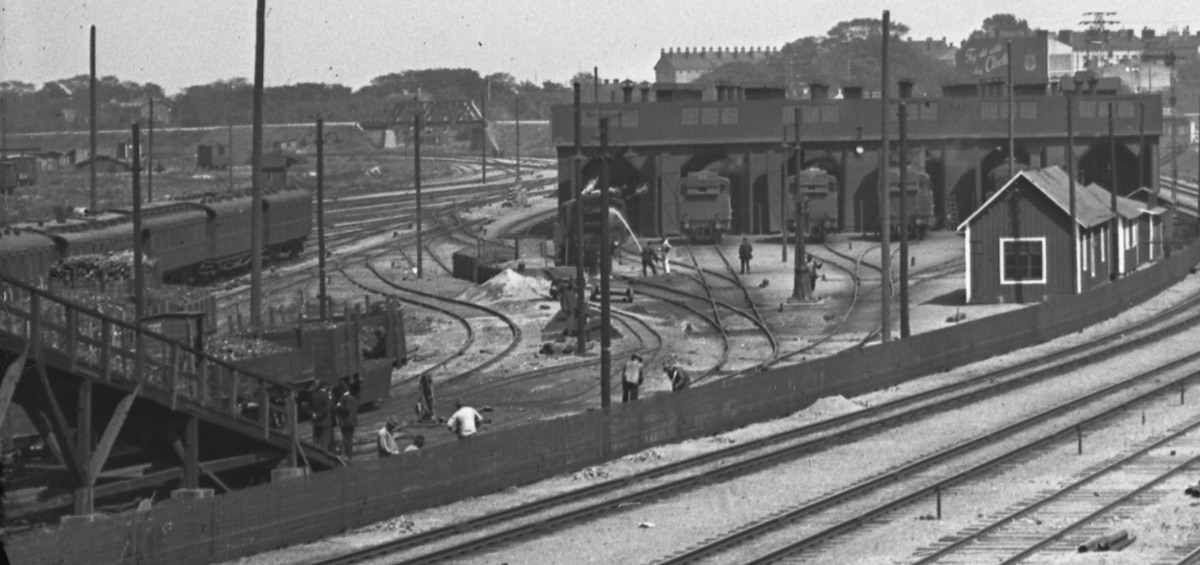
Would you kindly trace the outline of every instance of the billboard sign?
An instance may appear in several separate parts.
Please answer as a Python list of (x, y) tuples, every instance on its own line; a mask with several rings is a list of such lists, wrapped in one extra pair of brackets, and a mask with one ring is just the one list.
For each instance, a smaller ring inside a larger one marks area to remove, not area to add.
[(959, 70), (968, 73), (976, 80), (1003, 79), (1007, 77), (1009, 63), (1007, 49), (1007, 42), (1012, 41), (1013, 73), (1013, 81), (1017, 84), (1043, 84), (1048, 82), (1049, 76), (1047, 68), (1048, 52), (1047, 39), (1042, 37), (1017, 37), (1013, 38), (986, 38), (969, 40), (957, 54), (957, 66)]

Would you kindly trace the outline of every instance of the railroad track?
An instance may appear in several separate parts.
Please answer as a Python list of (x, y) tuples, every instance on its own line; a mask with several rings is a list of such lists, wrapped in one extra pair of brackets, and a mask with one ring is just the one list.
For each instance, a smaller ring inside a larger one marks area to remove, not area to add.
[[(635, 504), (650, 502), (766, 468), (835, 443), (849, 443), (904, 423), (941, 414), (952, 406), (960, 407), (1046, 381), (1073, 369), (1101, 363), (1106, 359), (1193, 327), (1200, 319), (1200, 296), (1194, 296), (1170, 310), (1088, 342), (1021, 363), (954, 382), (859, 411), (648, 470), (535, 501), (333, 558), (320, 563), (356, 563), (387, 556), (390, 563), (424, 563), (443, 562), (476, 554), (618, 512)], [(1179, 378), (1163, 386), (1155, 380), (1160, 376), (1141, 375), (1133, 385), (1123, 380), (1087, 397), (1098, 398), (1111, 394), (1126, 395), (1108, 403), (1122, 406), (1135, 397), (1177, 392)], [(892, 483), (903, 473), (893, 468), (874, 480)], [(691, 559), (681, 553), (668, 562), (683, 562)], [(697, 556), (708, 552), (696, 547), (686, 555)], [(1079, 405), (1090, 401), (1077, 399), (1071, 403)], [(726, 539), (725, 544), (741, 542)]]

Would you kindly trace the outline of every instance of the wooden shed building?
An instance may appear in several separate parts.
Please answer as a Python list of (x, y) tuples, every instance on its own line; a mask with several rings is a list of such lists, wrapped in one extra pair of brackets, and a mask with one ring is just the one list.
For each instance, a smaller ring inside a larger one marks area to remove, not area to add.
[[(1097, 185), (1076, 185), (1075, 219), (1078, 224), (1079, 239), (1073, 243), (1070, 219), (1070, 184), (1067, 174), (1057, 166), (1044, 169), (1020, 172), (994, 194), (957, 228), (965, 233), (966, 281), (966, 302), (971, 303), (1022, 303), (1043, 301), (1055, 296), (1085, 292), (1111, 279), (1115, 260), (1116, 273), (1123, 274), (1136, 270), (1141, 264), (1161, 257), (1162, 208), (1149, 209), (1141, 202), (1122, 197), (1117, 197), (1118, 236), (1117, 253), (1113, 253), (1111, 192)], [(1072, 265), (1072, 244), (1078, 252)]]

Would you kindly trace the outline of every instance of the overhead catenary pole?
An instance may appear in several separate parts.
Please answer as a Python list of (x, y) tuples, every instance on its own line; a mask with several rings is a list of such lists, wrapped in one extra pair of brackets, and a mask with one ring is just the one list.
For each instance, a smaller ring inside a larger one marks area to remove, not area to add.
[(317, 178), (317, 223), (318, 245), (318, 264), (319, 286), (318, 296), (319, 310), (319, 319), (324, 322), (327, 318), (326, 258), (324, 220), (324, 187), (323, 118), (318, 118), (316, 143), (317, 149), (317, 162), (316, 166)]
[(1121, 223), (1117, 205), (1117, 176), (1116, 145), (1114, 123), (1114, 102), (1107, 102), (1108, 116), (1108, 131), (1110, 154), (1110, 204), (1112, 213), (1110, 242), (1112, 251), (1110, 255), (1111, 268), (1110, 280), (1116, 280), (1120, 275), (1120, 263), (1119, 258), (1123, 256), (1123, 251), (1120, 247), (1120, 233)]
[[(582, 137), (581, 86), (580, 82), (574, 82), (574, 155), (572, 159), (572, 187), (575, 206), (566, 213), (574, 215), (574, 222), (565, 221), (565, 225), (573, 225), (576, 275), (576, 313), (577, 353), (581, 355), (585, 353), (587, 340), (586, 325), (586, 284), (584, 272), (584, 242), (582, 198), (583, 191), (582, 180)], [(571, 241), (571, 234), (564, 234), (564, 241)], [(568, 257), (572, 250), (567, 248), (563, 253)]]
[(608, 140), (609, 117), (599, 119), (601, 168), (599, 185), (601, 217), (600, 251), (601, 349), (601, 408), (608, 408), (611, 403), (611, 299), (609, 295), (611, 271), (611, 239), (609, 218), (610, 214)]
[[(423, 270), (422, 212), (421, 207), (421, 135), (423, 127), (422, 113), (419, 109), (414, 116), (414, 176), (416, 215), (417, 254), (416, 275), (418, 279), (422, 278)], [(477, 257), (477, 261), (481, 261), (483, 257)]]
[(262, 114), (263, 98), (263, 78), (265, 45), (265, 26), (266, 0), (257, 1), (255, 64), (255, 77), (253, 91), (251, 164), (251, 186), (252, 198), (251, 221), (251, 310), (250, 317), (251, 325), (256, 333), (261, 327), (262, 299), (263, 192), (261, 168), (262, 154), (263, 118)]
[(889, 105), (888, 87), (889, 79), (889, 69), (888, 52), (890, 29), (890, 20), (889, 11), (884, 10), (882, 21), (882, 53), (881, 110), (881, 137), (879, 153), (878, 180), (878, 191), (880, 216), (881, 258), (881, 272), (883, 280), (881, 286), (881, 342), (891, 342), (891, 323), (890, 310), (891, 306), (890, 251), (890, 212), (888, 188), (889, 167), (888, 148), (889, 141), (887, 128)]
[(89, 92), (89, 155), (90, 197), (89, 211), (95, 212), (98, 210), (97, 191), (96, 153), (97, 149), (97, 89), (96, 66), (96, 28), (93, 24), (90, 29), (90, 69)]
[(139, 325), (145, 316), (145, 295), (144, 252), (141, 234), (142, 230), (140, 182), (141, 169), (140, 150), (140, 126), (136, 122), (131, 125), (132, 139), (132, 210), (134, 262), (133, 269), (135, 316), (136, 321)]
[(898, 201), (899, 233), (900, 241), (899, 266), (900, 288), (899, 292), (900, 308), (900, 335), (901, 339), (910, 337), (908, 291), (908, 233), (910, 224), (908, 220), (906, 197), (908, 185), (907, 178), (907, 105), (901, 99), (898, 103), (898, 120), (899, 140), (898, 155), (899, 183), (900, 189)]
[(1081, 242), (1076, 210), (1076, 179), (1074, 148), (1073, 113), (1072, 96), (1066, 96), (1067, 132), (1067, 169), (1069, 196), (1069, 213), (1072, 237), (1071, 253), (1072, 263), (1074, 267), (1073, 286), (1075, 294), (1082, 292), (1082, 266), (1080, 260), (1079, 249)]

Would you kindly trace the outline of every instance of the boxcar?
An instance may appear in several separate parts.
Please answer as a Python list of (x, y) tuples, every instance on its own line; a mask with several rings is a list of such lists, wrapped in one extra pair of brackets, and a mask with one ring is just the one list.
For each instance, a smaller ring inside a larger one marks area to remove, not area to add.
[(18, 228), (6, 228), (0, 231), (0, 273), (19, 280), (36, 283), (41, 282), (48, 276), (51, 266), (57, 258), (57, 251), (54, 241), (42, 234)]
[(312, 231), (312, 194), (308, 190), (298, 189), (282, 189), (265, 194), (263, 198), (264, 242), (272, 254), (294, 257), (303, 251), (304, 241)]
[(101, 254), (116, 253), (131, 249), (133, 233), (132, 223), (126, 218), (117, 214), (103, 213), (87, 219), (48, 223), (42, 228), (44, 233), (55, 241), (58, 248), (60, 258), (89, 254)]

